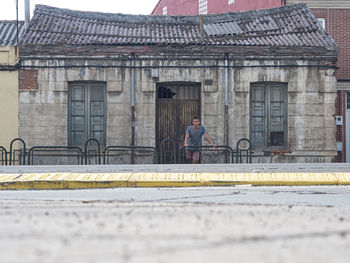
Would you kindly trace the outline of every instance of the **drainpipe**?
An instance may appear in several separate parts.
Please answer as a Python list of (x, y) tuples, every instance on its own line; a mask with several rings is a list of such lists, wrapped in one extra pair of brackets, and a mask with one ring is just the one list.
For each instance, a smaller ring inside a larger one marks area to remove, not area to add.
[(224, 141), (225, 145), (228, 145), (228, 98), (229, 80), (229, 60), (227, 52), (225, 55), (225, 90), (224, 109)]
[(135, 146), (135, 128), (136, 124), (135, 117), (135, 53), (132, 53), (131, 56), (131, 146)]
[(200, 29), (200, 33), (203, 38), (204, 35), (204, 28), (203, 15), (199, 15), (199, 19)]
[(16, 46), (18, 46), (19, 31), (17, 30), (19, 30), (18, 25), (19, 21), (18, 16), (18, 0), (16, 0)]
[(30, 18), (30, 0), (25, 0), (24, 4), (25, 6), (25, 29), (27, 30), (29, 26)]

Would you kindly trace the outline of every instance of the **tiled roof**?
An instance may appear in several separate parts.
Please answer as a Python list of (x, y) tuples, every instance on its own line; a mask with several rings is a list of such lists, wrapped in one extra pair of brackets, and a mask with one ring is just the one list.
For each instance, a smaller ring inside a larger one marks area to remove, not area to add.
[[(17, 42), (17, 25), (16, 21), (1, 21), (0, 19), (0, 46), (16, 46)], [(18, 26), (18, 33), (19, 37), (20, 37), (24, 30), (24, 21), (19, 21)]]
[(76, 11), (40, 5), (36, 5), (34, 15), (31, 21), (30, 27), (21, 40), (21, 46), (34, 45), (168, 45), (221, 45), (244, 46), (270, 46), (309, 47), (324, 47), (330, 50), (336, 49), (336, 44), (317, 22), (317, 20), (304, 3), (276, 8), (238, 13), (229, 13), (203, 16), (204, 32), (201, 32), (200, 16), (153, 16), (116, 14)]

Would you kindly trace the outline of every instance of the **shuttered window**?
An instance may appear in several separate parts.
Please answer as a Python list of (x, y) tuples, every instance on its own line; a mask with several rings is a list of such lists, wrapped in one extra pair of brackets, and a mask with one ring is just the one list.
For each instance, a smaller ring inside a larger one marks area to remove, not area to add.
[(250, 136), (253, 147), (257, 148), (274, 147), (278, 148), (287, 146), (287, 134), (287, 85), (280, 83), (260, 83), (251, 85), (250, 110)]
[(74, 146), (83, 146), (88, 139), (93, 138), (98, 140), (101, 145), (105, 145), (106, 139), (106, 88), (104, 83), (71, 83), (69, 87), (69, 145)]

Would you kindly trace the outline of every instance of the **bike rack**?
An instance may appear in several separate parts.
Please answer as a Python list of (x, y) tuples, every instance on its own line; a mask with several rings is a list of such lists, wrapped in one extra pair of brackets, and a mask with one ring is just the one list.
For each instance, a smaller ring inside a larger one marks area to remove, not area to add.
[[(159, 147), (160, 163), (163, 164), (165, 163), (165, 158), (168, 153), (170, 154), (170, 159), (171, 159), (173, 164), (177, 163), (176, 162), (176, 144), (174, 140), (167, 138), (169, 139), (165, 139), (160, 143)], [(166, 143), (170, 143), (172, 146), (172, 150), (166, 150), (164, 151), (163, 149)]]
[(1, 165), (7, 165), (7, 157), (8, 153), (6, 149), (4, 147), (0, 146), (1, 160)]
[(89, 157), (88, 150), (88, 144), (93, 141), (97, 144), (97, 152), (98, 160), (98, 164), (101, 164), (101, 158), (100, 143), (97, 139), (93, 138), (91, 138), (87, 140), (85, 144), (84, 151), (85, 149), (85, 163), (87, 166), (88, 162), (88, 155)]
[[(246, 138), (241, 138), (237, 143), (236, 152), (237, 150), (236, 157), (236, 163), (242, 163), (242, 153), (246, 152), (245, 156), (246, 158), (246, 163), (252, 163), (252, 153), (250, 140)], [(245, 149), (240, 149), (240, 144), (243, 142), (247, 142), (249, 146)]]
[[(18, 141), (22, 143), (23, 147), (23, 154), (20, 154), (19, 157), (20, 157), (18, 161), (19, 161), (19, 164), (21, 164), (25, 165), (26, 146), (25, 141), (23, 139), (19, 138), (16, 138), (12, 140), (10, 144), (9, 161), (9, 165), (15, 165), (15, 161), (17, 161), (13, 159), (14, 154), (13, 149), (13, 144)], [(20, 153), (22, 153), (22, 150), (19, 150)], [(23, 159), (23, 160), (20, 159), (24, 158)]]

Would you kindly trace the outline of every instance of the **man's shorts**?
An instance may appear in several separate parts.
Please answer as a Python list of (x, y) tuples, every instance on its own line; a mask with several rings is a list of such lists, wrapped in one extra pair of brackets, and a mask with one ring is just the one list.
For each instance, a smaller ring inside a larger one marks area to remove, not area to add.
[(186, 151), (186, 159), (190, 160), (191, 159), (197, 161), (199, 160), (199, 152), (196, 152)]

